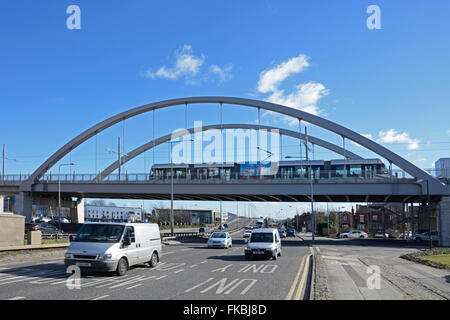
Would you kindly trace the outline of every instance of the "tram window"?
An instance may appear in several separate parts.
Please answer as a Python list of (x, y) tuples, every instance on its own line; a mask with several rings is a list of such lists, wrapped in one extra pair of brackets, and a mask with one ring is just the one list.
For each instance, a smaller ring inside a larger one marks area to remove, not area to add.
[(335, 165), (337, 166), (332, 166), (332, 177), (343, 177), (344, 175), (344, 165)]
[(349, 172), (349, 176), (355, 177), (360, 176), (361, 176), (362, 171), (361, 166), (351, 165), (350, 164)]

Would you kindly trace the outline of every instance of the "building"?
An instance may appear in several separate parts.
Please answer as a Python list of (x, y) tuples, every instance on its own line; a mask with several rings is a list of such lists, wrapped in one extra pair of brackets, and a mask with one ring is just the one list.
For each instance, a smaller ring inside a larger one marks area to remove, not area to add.
[(121, 207), (109, 206), (103, 206), (85, 205), (85, 221), (88, 222), (142, 222), (142, 209), (140, 208)]
[(443, 178), (450, 179), (450, 158), (439, 158), (435, 163), (436, 177), (439, 178)]

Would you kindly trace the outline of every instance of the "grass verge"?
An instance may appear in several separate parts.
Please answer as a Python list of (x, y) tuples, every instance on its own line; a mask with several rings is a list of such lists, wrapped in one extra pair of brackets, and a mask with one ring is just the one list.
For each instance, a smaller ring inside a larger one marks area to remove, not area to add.
[(426, 249), (416, 252), (399, 256), (401, 258), (419, 263), (433, 267), (442, 269), (446, 269), (450, 270), (450, 248), (434, 248), (432, 249)]

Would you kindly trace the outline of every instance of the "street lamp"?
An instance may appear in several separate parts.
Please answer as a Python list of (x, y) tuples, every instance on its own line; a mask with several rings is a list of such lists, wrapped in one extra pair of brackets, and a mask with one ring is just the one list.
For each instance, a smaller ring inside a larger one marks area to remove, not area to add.
[[(310, 163), (309, 167), (310, 179), (311, 200), (311, 209), (312, 235), (312, 239), (313, 243), (315, 239), (315, 220), (314, 207), (313, 202), (314, 204), (313, 195), (313, 175), (311, 163)], [(284, 157), (287, 159), (293, 159), (297, 158), (301, 159), (301, 157), (287, 156)]]
[(64, 164), (60, 164), (58, 168), (58, 224), (59, 232), (61, 232), (61, 199), (60, 182), (61, 178), (60, 175), (60, 171), (61, 167), (66, 166), (72, 166), (75, 164), (73, 163), (68, 163)]
[(170, 145), (170, 152), (171, 172), (171, 205), (170, 218), (171, 230), (171, 234), (175, 233), (174, 232), (174, 214), (173, 210), (174, 193), (173, 174), (173, 162), (172, 145), (173, 143), (177, 143), (187, 141), (195, 141), (192, 139), (186, 139), (188, 140), (172, 141), (168, 141), (168, 142)]
[(421, 179), (417, 181), (418, 184), (425, 181), (426, 182), (427, 196), (427, 206), (428, 224), (429, 244), (429, 248), (432, 249), (432, 245), (431, 226), (431, 216), (430, 201), (429, 184), (429, 180), (427, 179)]

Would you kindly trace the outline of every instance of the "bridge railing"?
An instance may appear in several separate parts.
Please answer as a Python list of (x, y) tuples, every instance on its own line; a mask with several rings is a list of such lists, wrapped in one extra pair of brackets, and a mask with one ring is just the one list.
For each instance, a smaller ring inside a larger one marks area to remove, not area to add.
[[(96, 174), (83, 174), (79, 173), (67, 174), (54, 174), (50, 173), (43, 176), (40, 180), (41, 183), (77, 183), (164, 183), (170, 183), (172, 180), (170, 176), (161, 177), (163, 176), (156, 177), (150, 174), (142, 173), (126, 173), (119, 175), (114, 173), (109, 175), (103, 179), (99, 179)], [(276, 176), (262, 176), (258, 177), (250, 176), (227, 175), (217, 176), (202, 176), (198, 177), (190, 176), (174, 176), (173, 183), (204, 183), (225, 182), (248, 181), (261, 181), (288, 182), (309, 181), (309, 177), (305, 175), (301, 176), (295, 175), (291, 172), (288, 174), (279, 174)], [(349, 182), (362, 180), (407, 181), (415, 178), (401, 170), (395, 169), (390, 173), (376, 174), (372, 173), (366, 174), (352, 174), (349, 172), (343, 172), (343, 174), (338, 174), (334, 171), (327, 171), (323, 170), (318, 173), (314, 174), (314, 181), (338, 180), (345, 180)], [(16, 185), (28, 179), (30, 175), (26, 174), (17, 174), (15, 175), (0, 175), (0, 185)], [(426, 169), (426, 171), (433, 175), (437, 172), (434, 169)]]
[[(107, 183), (111, 182), (115, 183), (120, 182), (126, 183), (153, 182), (169, 183), (173, 180), (170, 176), (158, 177), (149, 174), (139, 173), (128, 173), (119, 175), (117, 174), (111, 174), (103, 179), (98, 179), (96, 174), (67, 174), (55, 175), (51, 174), (42, 176), (41, 182), (54, 183), (60, 182), (63, 183), (83, 182), (90, 183)], [(191, 181), (200, 183), (204, 182), (223, 181), (221, 182), (234, 181), (268, 181), (284, 181), (299, 180), (310, 181), (309, 177), (305, 175), (284, 174), (275, 176), (240, 176), (234, 175), (210, 176), (202, 176), (198, 177), (192, 176), (173, 176), (174, 183), (185, 182)], [(337, 174), (333, 171), (321, 171), (320, 174), (315, 174), (313, 177), (314, 180), (331, 180), (342, 179), (351, 181), (356, 179), (359, 180), (393, 180), (414, 179), (408, 175), (403, 172), (399, 172), (376, 174), (371, 173), (366, 175), (345, 173), (341, 174)]]

